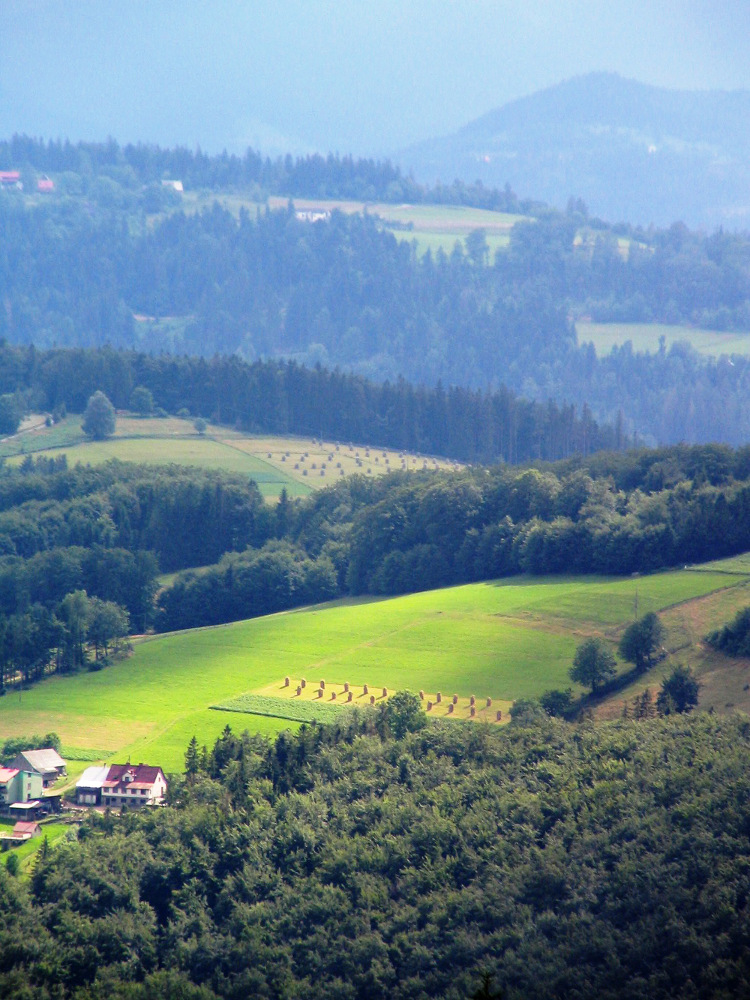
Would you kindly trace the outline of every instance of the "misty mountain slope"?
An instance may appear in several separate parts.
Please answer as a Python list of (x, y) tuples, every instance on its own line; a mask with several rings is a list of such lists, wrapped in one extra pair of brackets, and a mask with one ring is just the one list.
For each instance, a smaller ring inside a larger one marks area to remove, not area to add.
[(610, 73), (594, 73), (578, 77), (503, 106), (466, 125), (456, 133), (417, 144), (399, 155), (400, 162), (420, 179), (451, 181), (454, 177), (500, 187), (508, 183), (522, 196), (534, 196), (562, 208), (571, 196), (584, 199), (592, 213), (612, 221), (665, 225), (679, 219), (692, 226), (742, 228), (750, 227), (750, 91), (672, 91), (641, 84)]

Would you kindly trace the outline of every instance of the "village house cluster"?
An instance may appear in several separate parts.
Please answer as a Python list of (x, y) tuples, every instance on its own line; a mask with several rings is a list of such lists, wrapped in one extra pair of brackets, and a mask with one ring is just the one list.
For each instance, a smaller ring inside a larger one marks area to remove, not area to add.
[[(0, 842), (3, 848), (18, 846), (43, 832), (38, 821), (51, 813), (59, 813), (62, 809), (62, 794), (54, 792), (51, 787), (59, 778), (67, 774), (66, 762), (54, 748), (21, 751), (8, 766), (0, 767), (0, 815), (16, 821), (11, 833), (0, 833)], [(167, 781), (161, 768), (140, 763), (128, 764), (97, 765), (87, 768), (76, 784), (73, 798), (75, 805), (133, 809), (163, 802), (167, 789)]]

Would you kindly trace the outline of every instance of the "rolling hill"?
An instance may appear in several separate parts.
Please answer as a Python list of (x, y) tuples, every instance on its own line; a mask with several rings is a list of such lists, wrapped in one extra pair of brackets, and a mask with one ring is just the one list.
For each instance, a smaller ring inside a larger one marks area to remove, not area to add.
[(471, 183), (478, 178), (487, 186), (511, 185), (521, 197), (540, 198), (562, 209), (571, 197), (584, 199), (592, 213), (614, 222), (667, 225), (678, 219), (693, 227), (746, 228), (750, 221), (750, 92), (673, 91), (646, 85), (609, 73), (589, 73), (509, 103), (467, 124), (456, 133), (419, 143), (399, 154), (399, 161), (421, 180), (449, 182), (455, 177)]
[[(596, 708), (599, 715), (619, 715), (624, 703), (649, 684), (654, 690), (676, 663), (690, 663), (702, 681), (701, 708), (750, 708), (747, 661), (732, 661), (703, 647), (701, 637), (749, 602), (750, 579), (746, 557), (698, 567), (637, 578), (527, 577), (433, 590), (389, 599), (347, 599), (217, 627), (196, 629), (137, 640), (132, 655), (103, 670), (49, 678), (28, 690), (12, 692), (0, 700), (0, 737), (53, 730), (60, 735), (73, 779), (93, 760), (146, 760), (173, 772), (182, 768), (184, 751), (192, 735), (210, 746), (225, 727), (272, 735), (315, 715), (315, 704), (324, 706), (318, 717), (327, 719), (344, 698), (344, 683), (350, 683), (355, 707), (399, 689), (425, 690), (425, 703), (442, 691), (443, 701), (430, 709), (433, 716), (446, 716), (450, 695), (458, 694), (457, 718), (468, 718), (468, 698), (477, 696), (477, 721), (496, 722), (498, 708), (507, 722), (509, 703), (569, 685), (568, 672), (577, 644), (588, 636), (600, 636), (614, 644), (635, 612), (659, 611), (667, 630), (667, 657), (647, 675)], [(314, 698), (321, 680), (327, 681), (322, 700)], [(296, 687), (305, 678), (306, 692), (297, 698)]]

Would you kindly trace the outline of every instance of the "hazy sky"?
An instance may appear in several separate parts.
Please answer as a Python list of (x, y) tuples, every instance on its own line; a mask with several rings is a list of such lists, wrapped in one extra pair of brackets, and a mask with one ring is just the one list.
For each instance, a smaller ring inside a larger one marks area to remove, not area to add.
[(94, 0), (0, 0), (0, 137), (20, 132), (47, 137), (157, 142), (238, 151), (251, 144), (273, 153), (286, 149), (382, 154), (453, 129), (510, 100), (590, 70), (611, 70), (646, 83), (684, 89), (750, 89), (750, 0), (389, 0)]

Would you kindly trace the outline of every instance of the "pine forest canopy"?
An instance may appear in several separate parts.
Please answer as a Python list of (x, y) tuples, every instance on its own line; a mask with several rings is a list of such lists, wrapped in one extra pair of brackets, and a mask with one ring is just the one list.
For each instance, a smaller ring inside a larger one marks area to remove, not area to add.
[(498, 389), (501, 385), (532, 399), (590, 407), (596, 418), (614, 424), (621, 410), (625, 428), (652, 442), (725, 440), (738, 445), (750, 437), (750, 416), (744, 403), (750, 360), (702, 360), (684, 344), (652, 354), (635, 354), (627, 345), (599, 359), (589, 345), (578, 346), (571, 318), (695, 324), (715, 329), (750, 330), (750, 244), (746, 236), (719, 232), (707, 237), (677, 224), (664, 231), (613, 227), (587, 217), (585, 206), (573, 201), (567, 214), (519, 203), (512, 193), (458, 186), (450, 189), (450, 200), (504, 209), (534, 211), (537, 220), (516, 223), (508, 248), (483, 267), (481, 246), (419, 257), (408, 242), (399, 242), (372, 217), (334, 213), (329, 221), (306, 222), (287, 210), (235, 216), (219, 207), (186, 216), (174, 191), (155, 184), (161, 174), (176, 172), (215, 191), (246, 190), (252, 174), (256, 198), (278, 190), (291, 196), (379, 197), (385, 200), (448, 201), (446, 190), (410, 189), (395, 167), (334, 157), (268, 162), (250, 153), (243, 159), (141, 147), (49, 145), (19, 138), (0, 148), (1, 163), (17, 157), (41, 169), (55, 164), (64, 189), (66, 164), (79, 179), (68, 194), (42, 201), (0, 191), (1, 266), (6, 307), (0, 314), (0, 335), (14, 343), (97, 345), (264, 358), (284, 356), (394, 382), (400, 375), (416, 384)]

